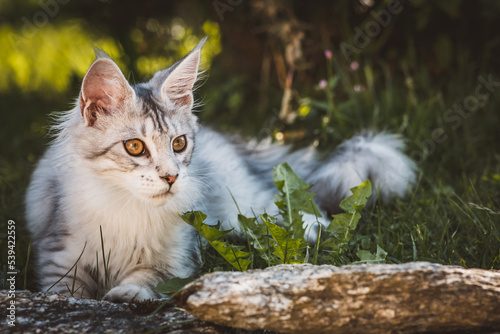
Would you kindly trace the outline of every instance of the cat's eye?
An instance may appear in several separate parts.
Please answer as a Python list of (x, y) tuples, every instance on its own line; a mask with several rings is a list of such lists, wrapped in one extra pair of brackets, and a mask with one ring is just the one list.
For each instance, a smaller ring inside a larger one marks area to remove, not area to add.
[(133, 156), (137, 156), (141, 155), (145, 153), (145, 145), (141, 140), (137, 139), (130, 139), (132, 140), (128, 140), (124, 141), (124, 145), (127, 152), (129, 154)]
[(183, 135), (178, 137), (177, 137), (173, 140), (172, 145), (173, 150), (177, 153), (181, 153), (186, 148), (187, 144), (187, 140), (185, 135)]

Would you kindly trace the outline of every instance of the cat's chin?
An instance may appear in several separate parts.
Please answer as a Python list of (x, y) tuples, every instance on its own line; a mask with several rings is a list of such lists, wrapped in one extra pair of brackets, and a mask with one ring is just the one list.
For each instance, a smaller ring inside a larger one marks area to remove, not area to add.
[(168, 201), (170, 199), (173, 197), (173, 193), (171, 191), (167, 191), (157, 195), (151, 196), (149, 200), (154, 206), (159, 207), (165, 205)]

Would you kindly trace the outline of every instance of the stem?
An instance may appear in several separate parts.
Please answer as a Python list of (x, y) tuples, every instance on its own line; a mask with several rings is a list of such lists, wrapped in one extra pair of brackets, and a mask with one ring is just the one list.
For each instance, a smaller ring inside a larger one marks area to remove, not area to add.
[(317, 263), (317, 261), (319, 250), (320, 241), (322, 228), (321, 229), (321, 225), (320, 225), (318, 230), (318, 234), (315, 247), (315, 251), (313, 263), (315, 266)]
[(31, 247), (31, 242), (30, 244), (29, 242), (28, 247), (27, 257), (24, 269), (24, 290), (28, 289), (27, 288), (27, 275), (28, 265), (30, 257)]
[(231, 251), (233, 252), (233, 256), (234, 255), (239, 268), (240, 272), (243, 272), (242, 268), (238, 260), (238, 258), (235, 253), (233, 248), (231, 246)]
[(105, 272), (105, 284), (104, 286), (106, 290), (108, 286), (108, 265), (107, 263), (105, 254), (103, 237), (102, 230), (102, 226), (100, 226), (100, 232), (102, 251), (104, 268)]
[[(332, 122), (333, 117), (338, 124), (338, 125), (342, 126), (342, 117), (334, 102), (334, 94), (328, 85), (325, 87), (325, 91), (327, 96), (327, 100), (329, 105), (328, 122), (327, 121), (325, 125), (325, 129), (326, 131), (326, 126)], [(333, 73), (332, 62), (331, 60), (327, 60), (327, 72), (328, 82), (330, 82), (333, 78), (334, 77)]]

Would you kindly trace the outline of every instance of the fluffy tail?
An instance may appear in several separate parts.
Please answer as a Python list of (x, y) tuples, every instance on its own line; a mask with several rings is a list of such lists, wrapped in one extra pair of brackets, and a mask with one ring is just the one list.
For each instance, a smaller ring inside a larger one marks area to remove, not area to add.
[(374, 189), (374, 195), (371, 200), (378, 196), (385, 202), (393, 196), (402, 197), (416, 184), (416, 175), (417, 167), (413, 161), (402, 152), (405, 147), (404, 141), (399, 135), (383, 133), (375, 134), (367, 132), (342, 143), (338, 148), (335, 153), (323, 162), (317, 165), (306, 178), (314, 186), (311, 191), (317, 195), (316, 199), (319, 205), (330, 214), (338, 212), (340, 201), (350, 195), (350, 188), (358, 185), (366, 179), (370, 180)]
[[(414, 162), (403, 153), (405, 146), (404, 140), (400, 135), (384, 133), (374, 134), (370, 132), (365, 132), (342, 143), (335, 152), (331, 153), (322, 159), (317, 151), (312, 147), (296, 151), (291, 151), (290, 147), (277, 145), (270, 142), (248, 143), (239, 149), (245, 152), (243, 156), (247, 159), (247, 163), (256, 174), (266, 176), (262, 178), (271, 182), (272, 167), (286, 160), (301, 178), (314, 185), (310, 192), (317, 194), (315, 198), (318, 205), (330, 215), (340, 211), (339, 205), (342, 200), (351, 194), (350, 188), (357, 186), (367, 179), (371, 181), (374, 192), (369, 202), (373, 202), (378, 195), (383, 201), (388, 201), (392, 196), (403, 197), (415, 185), (417, 168)], [(272, 181), (269, 186), (274, 188)]]

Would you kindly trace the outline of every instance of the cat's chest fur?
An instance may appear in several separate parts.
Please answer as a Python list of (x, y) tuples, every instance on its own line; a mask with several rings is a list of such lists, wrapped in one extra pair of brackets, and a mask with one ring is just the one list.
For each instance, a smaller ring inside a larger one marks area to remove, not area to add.
[[(153, 206), (138, 199), (118, 187), (114, 188), (105, 187), (102, 182), (89, 176), (83, 184), (79, 186), (77, 192), (71, 187), (69, 182), (64, 182), (66, 188), (62, 190), (66, 195), (62, 197), (62, 204), (68, 217), (66, 227), (71, 237), (66, 242), (74, 244), (68, 249), (74, 249), (74, 257), (86, 247), (78, 264), (92, 270), (99, 266), (98, 272), (102, 275), (107, 271), (110, 280), (119, 282), (124, 274), (136, 266), (159, 267), (168, 267), (176, 271), (175, 276), (185, 276), (191, 274), (189, 268), (183, 268), (182, 263), (186, 257), (182, 244), (190, 244), (191, 231), (182, 220), (178, 213), (183, 207), (182, 198), (172, 198), (168, 205), (157, 207)], [(104, 268), (103, 256), (106, 257), (106, 268)]]

